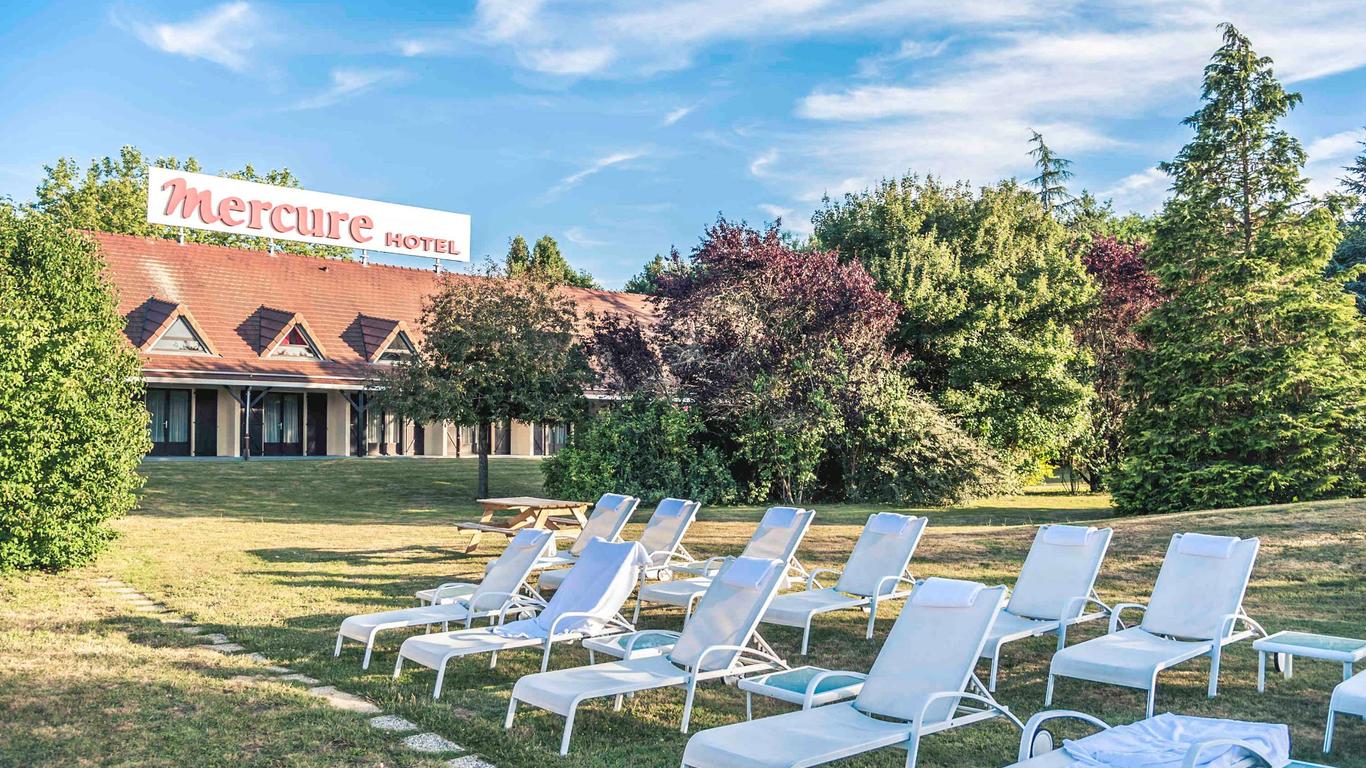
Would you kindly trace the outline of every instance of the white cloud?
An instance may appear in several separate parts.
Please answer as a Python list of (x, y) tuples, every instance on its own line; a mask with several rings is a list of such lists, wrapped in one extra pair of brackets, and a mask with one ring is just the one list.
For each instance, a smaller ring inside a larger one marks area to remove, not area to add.
[(399, 82), (405, 74), (400, 70), (384, 69), (362, 69), (336, 68), (330, 72), (331, 84), (325, 91), (304, 99), (294, 105), (293, 109), (304, 110), (328, 107), (347, 99), (360, 95), (382, 85)]
[(582, 227), (576, 226), (572, 226), (564, 232), (565, 238), (569, 243), (586, 248), (602, 246), (609, 244), (605, 241), (593, 238), (584, 231)]
[(689, 105), (677, 108), (667, 113), (661, 121), (661, 126), (670, 126), (675, 124), (691, 113), (696, 109), (697, 105)]
[(1351, 164), (1356, 156), (1366, 150), (1362, 143), (1366, 138), (1366, 127), (1336, 133), (1310, 141), (1305, 147), (1308, 158), (1305, 171), (1309, 179), (1308, 189), (1311, 193), (1319, 195), (1338, 189), (1341, 179), (1345, 174), (1345, 167)]
[(944, 53), (952, 41), (951, 37), (934, 41), (927, 41), (912, 39), (903, 40), (895, 51), (867, 57), (859, 61), (858, 68), (860, 76), (868, 78), (881, 76), (889, 67), (903, 62), (934, 58)]
[(1170, 195), (1170, 177), (1157, 167), (1151, 167), (1142, 171), (1125, 176), (1114, 185), (1101, 191), (1097, 196), (1103, 200), (1113, 200), (1117, 211), (1136, 211), (1145, 213), (1157, 210)]
[(261, 18), (255, 8), (247, 2), (234, 2), (220, 5), (190, 20), (178, 23), (155, 23), (131, 22), (115, 17), (115, 22), (133, 31), (145, 44), (163, 52), (210, 61), (236, 71), (245, 70), (250, 64), (248, 54), (256, 44), (261, 28)]
[(764, 203), (756, 207), (764, 212), (769, 221), (781, 220), (783, 229), (802, 236), (809, 236), (814, 230), (809, 218), (798, 216), (793, 208), (774, 204)]
[(589, 177), (614, 166), (629, 162), (645, 156), (647, 152), (643, 150), (632, 150), (612, 153), (598, 159), (581, 169), (563, 178), (552, 188), (548, 191), (547, 195), (553, 197), (577, 185)]
[(767, 175), (768, 169), (778, 158), (780, 153), (775, 149), (768, 149), (752, 160), (748, 167), (750, 174), (756, 177), (762, 177)]

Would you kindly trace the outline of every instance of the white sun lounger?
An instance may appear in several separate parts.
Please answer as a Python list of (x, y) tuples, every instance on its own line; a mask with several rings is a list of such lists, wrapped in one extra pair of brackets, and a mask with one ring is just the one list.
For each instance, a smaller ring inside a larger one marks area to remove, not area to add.
[[(700, 503), (681, 499), (665, 498), (657, 505), (639, 539), (651, 564), (641, 572), (642, 584), (646, 580), (658, 578), (660, 573), (677, 560), (688, 561), (693, 560), (681, 543), (700, 508)], [(539, 585), (542, 590), (556, 590), (566, 577), (567, 571), (561, 568), (541, 571)]]
[[(989, 588), (972, 582), (934, 578), (917, 585), (890, 632), (855, 701), (830, 704), (699, 732), (688, 741), (682, 761), (684, 768), (793, 768), (818, 765), (889, 747), (907, 749), (906, 768), (914, 768), (921, 736), (1004, 716), (1020, 728), (1021, 722), (992, 696), (972, 673), (992, 624), (1006, 597), (1005, 586)], [(829, 675), (850, 675), (832, 670)]]
[(362, 669), (368, 669), (376, 635), (381, 631), (418, 626), (441, 624), (445, 628), (452, 622), (462, 623), (468, 628), (475, 619), (497, 617), (507, 603), (523, 589), (534, 564), (550, 540), (551, 531), (522, 530), (511, 539), (503, 553), (491, 563), (483, 581), (466, 597), (452, 598), (448, 601), (441, 597), (434, 605), (351, 616), (341, 622), (333, 657), (340, 656), (343, 642), (347, 638), (366, 643)]
[[(1243, 611), (1242, 602), (1259, 547), (1259, 540), (1188, 533), (1173, 535), (1148, 605), (1123, 603), (1113, 607), (1108, 634), (1058, 651), (1051, 662), (1045, 703), (1051, 705), (1056, 677), (1066, 677), (1147, 690), (1147, 716), (1154, 712), (1157, 677), (1161, 671), (1206, 654), (1211, 656), (1208, 697), (1216, 695), (1223, 646), (1267, 633)], [(1141, 625), (1120, 630), (1121, 613), (1130, 608), (1144, 611)], [(1240, 621), (1246, 626), (1241, 631), (1236, 627)]]
[[(805, 590), (777, 595), (763, 618), (763, 622), (803, 629), (800, 654), (807, 655), (812, 620), (816, 615), (834, 611), (864, 609), (869, 613), (865, 638), (872, 639), (879, 602), (906, 597), (910, 589), (897, 588), (914, 584), (907, 568), (926, 526), (927, 518), (884, 512), (870, 515), (843, 570), (824, 568), (813, 570), (808, 576)], [(816, 588), (816, 577), (826, 573), (838, 575), (838, 581), (830, 588)]]
[(591, 698), (614, 697), (619, 710), (623, 695), (659, 688), (682, 687), (686, 689), (681, 731), (687, 733), (697, 684), (705, 681), (786, 667), (755, 631), (760, 618), (785, 576), (783, 560), (741, 557), (724, 563), (700, 602), (694, 615), (669, 653), (524, 676), (514, 686), (504, 727), (511, 729), (519, 701), (566, 717), (559, 754), (567, 754), (578, 704)]
[[(401, 674), (404, 661), (408, 660), (437, 671), (432, 697), (439, 699), (447, 663), (454, 658), (485, 653), (490, 654), (490, 668), (496, 666), (498, 652), (522, 648), (543, 647), (541, 669), (547, 669), (552, 648), (557, 643), (570, 642), (601, 634), (615, 634), (633, 629), (620, 615), (621, 608), (636, 584), (638, 571), (647, 563), (641, 546), (635, 542), (608, 542), (598, 539), (588, 544), (562, 586), (547, 603), (529, 598), (515, 598), (505, 606), (496, 626), (474, 628), (409, 637), (401, 646), (394, 670), (395, 679)], [(534, 617), (510, 623), (504, 622), (509, 612), (539, 611)]]
[[(1132, 732), (1114, 747), (1134, 766), (1160, 762), (1169, 766), (1178, 758), (1184, 768), (1192, 768), (1211, 764), (1229, 768), (1281, 768), (1294, 765), (1308, 765), (1289, 762), (1289, 732), (1287, 726), (1189, 717), (1165, 714), (1121, 728)], [(1038, 712), (1025, 724), (1016, 761), (1008, 768), (1076, 768), (1093, 765), (1093, 751), (1106, 748), (1099, 741), (1111, 728), (1102, 720), (1080, 712), (1061, 710)], [(1075, 719), (1100, 728), (1102, 732), (1069, 742), (1066, 747), (1056, 749), (1056, 738), (1043, 726), (1058, 719)], [(1151, 745), (1153, 754), (1140, 754), (1129, 751), (1141, 744)], [(1072, 751), (1091, 756), (1080, 760), (1073, 756)], [(1169, 741), (1167, 736), (1177, 735), (1179, 740)]]
[(1323, 753), (1331, 753), (1337, 714), (1355, 715), (1366, 719), (1366, 672), (1361, 672), (1337, 685), (1332, 693), (1326, 726)]
[[(804, 579), (808, 573), (796, 558), (795, 554), (814, 517), (814, 511), (789, 507), (775, 507), (767, 510), (758, 527), (741, 554), (742, 558), (777, 559), (788, 564), (780, 589), (790, 586), (791, 580), (790, 572)], [(727, 558), (717, 557), (708, 560), (677, 567), (675, 573), (700, 573), (695, 577), (659, 582), (645, 586), (639, 592), (633, 620), (638, 621), (642, 605), (646, 603), (659, 603), (685, 608), (685, 622), (691, 617), (695, 605), (709, 587), (714, 573)]]
[[(988, 686), (995, 693), (1002, 648), (1005, 644), (1048, 634), (1057, 634), (1057, 649), (1065, 648), (1067, 628), (1073, 625), (1106, 617), (1112, 610), (1095, 594), (1094, 585), (1112, 536), (1112, 530), (1065, 525), (1045, 525), (1038, 530), (1006, 607), (997, 618), (984, 650), (984, 657), (992, 661)], [(1086, 613), (1087, 605), (1094, 605), (1101, 610)]]

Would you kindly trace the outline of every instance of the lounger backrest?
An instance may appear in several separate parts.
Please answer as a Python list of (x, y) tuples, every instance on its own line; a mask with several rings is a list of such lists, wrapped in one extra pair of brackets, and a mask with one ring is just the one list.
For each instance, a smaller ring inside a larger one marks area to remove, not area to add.
[[(556, 618), (567, 612), (587, 612), (592, 614), (598, 625), (607, 622), (619, 612), (637, 582), (637, 569), (645, 565), (647, 559), (639, 542), (610, 542), (596, 537), (587, 544), (546, 607), (536, 618), (536, 623), (548, 632)], [(557, 633), (582, 626), (584, 622), (567, 619), (572, 624), (559, 626)]]
[(689, 669), (702, 660), (704, 671), (726, 668), (736, 656), (736, 652), (715, 652), (701, 660), (701, 655), (706, 648), (717, 645), (746, 646), (785, 577), (786, 561), (775, 558), (757, 558), (741, 557), (728, 560), (713, 579), (669, 656), (671, 662)]
[(700, 508), (700, 503), (676, 498), (667, 498), (659, 502), (639, 540), (649, 555), (672, 552), (678, 545)]
[(792, 558), (809, 527), (814, 516), (814, 511), (789, 507), (773, 507), (766, 512), (755, 532), (742, 552), (741, 557), (765, 559), (777, 559), (786, 562)]
[(617, 494), (604, 494), (596, 504), (583, 529), (570, 548), (570, 554), (580, 556), (583, 550), (593, 538), (601, 538), (607, 541), (616, 541), (639, 503), (639, 498)]
[(1260, 543), (1258, 538), (1217, 537), (1186, 533), (1173, 535), (1141, 625), (1144, 630), (1156, 634), (1191, 640), (1212, 640), (1218, 635), (1220, 618), (1240, 610)]
[(1015, 615), (1034, 619), (1061, 620), (1063, 612), (1074, 598), (1087, 597), (1092, 590), (1112, 536), (1112, 528), (1099, 529), (1066, 525), (1045, 525), (1038, 530), (1011, 595), (1006, 609)]
[[(903, 575), (927, 524), (927, 518), (884, 512), (870, 515), (835, 587), (838, 592), (871, 598), (885, 577)], [(888, 581), (881, 584), (883, 594), (896, 590), (897, 582)]]
[[(855, 708), (868, 714), (909, 721), (919, 717), (927, 698), (935, 692), (964, 690), (986, 642), (986, 638), (1005, 599), (1006, 588), (1002, 586), (988, 588), (980, 584), (947, 579), (930, 579), (915, 588), (884, 643), (855, 702)], [(969, 604), (946, 606), (916, 599), (930, 596), (935, 590), (936, 582), (955, 591), (977, 592)], [(947, 699), (930, 706), (922, 726), (941, 722), (951, 715), (955, 701)]]
[[(552, 532), (547, 530), (524, 529), (516, 534), (509, 542), (502, 554), (490, 563), (483, 579), (470, 598), (470, 605), (479, 610), (494, 610), (499, 608), (506, 598), (498, 599), (498, 594), (509, 595), (517, 593), (551, 540)], [(490, 599), (480, 600), (481, 595), (491, 595)]]

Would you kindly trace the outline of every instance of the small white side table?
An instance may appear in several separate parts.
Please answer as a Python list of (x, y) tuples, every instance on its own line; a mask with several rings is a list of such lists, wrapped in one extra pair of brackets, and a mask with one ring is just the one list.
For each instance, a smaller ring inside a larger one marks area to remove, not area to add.
[(1293, 658), (1298, 656), (1343, 664), (1343, 681), (1352, 677), (1355, 664), (1366, 658), (1366, 641), (1355, 639), (1293, 631), (1282, 631), (1255, 641), (1252, 648), (1259, 653), (1258, 672), (1258, 692), (1265, 691), (1266, 654), (1283, 654), (1285, 658), (1282, 671), (1285, 678), (1293, 677)]

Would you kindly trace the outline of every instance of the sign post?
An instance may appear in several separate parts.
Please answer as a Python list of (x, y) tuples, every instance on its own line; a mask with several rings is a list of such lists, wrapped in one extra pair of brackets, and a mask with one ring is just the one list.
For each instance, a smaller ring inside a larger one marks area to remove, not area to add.
[(439, 269), (441, 260), (470, 261), (470, 215), (435, 210), (155, 167), (149, 170), (147, 220), (152, 223), (227, 233), (432, 258), (436, 260)]

